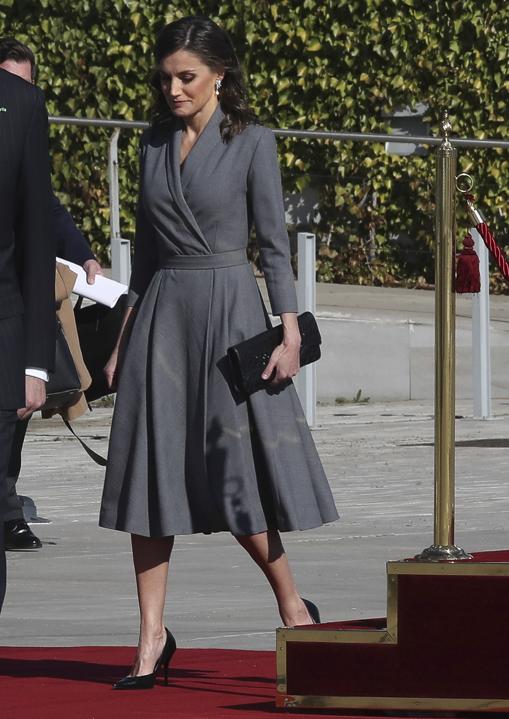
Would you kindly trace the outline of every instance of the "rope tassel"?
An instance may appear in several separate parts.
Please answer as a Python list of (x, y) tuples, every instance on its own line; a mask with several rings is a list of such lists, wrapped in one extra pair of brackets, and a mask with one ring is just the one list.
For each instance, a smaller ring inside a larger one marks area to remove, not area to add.
[(463, 248), (461, 252), (457, 257), (455, 289), (457, 293), (478, 293), (480, 290), (479, 258), (474, 248), (474, 241), (468, 232), (463, 241)]

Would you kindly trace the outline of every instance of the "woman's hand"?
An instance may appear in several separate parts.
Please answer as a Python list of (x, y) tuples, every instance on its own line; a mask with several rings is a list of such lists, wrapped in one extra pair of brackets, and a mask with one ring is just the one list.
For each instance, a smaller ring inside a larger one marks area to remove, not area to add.
[(300, 368), (300, 352), (301, 338), (298, 326), (296, 313), (282, 313), (281, 318), (283, 329), (283, 342), (274, 349), (271, 356), (268, 364), (262, 374), (262, 378), (273, 386), (276, 386), (287, 381), (297, 375)]
[(127, 307), (126, 311), (123, 318), (117, 342), (115, 347), (108, 361), (103, 369), (109, 389), (114, 393), (117, 389), (118, 374), (124, 352), (125, 345), (129, 332), (129, 328), (135, 313), (134, 307)]
[(115, 348), (112, 353), (107, 363), (103, 369), (106, 379), (108, 388), (113, 392), (116, 391), (117, 378), (118, 358), (118, 348)]

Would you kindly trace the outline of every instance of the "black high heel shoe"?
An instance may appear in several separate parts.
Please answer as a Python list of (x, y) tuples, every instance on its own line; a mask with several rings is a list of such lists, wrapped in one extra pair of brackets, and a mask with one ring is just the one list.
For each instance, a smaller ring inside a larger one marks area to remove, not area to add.
[(310, 616), (315, 624), (320, 624), (320, 614), (318, 609), (316, 605), (311, 601), (307, 599), (301, 598), (307, 609)]
[(160, 669), (164, 668), (164, 683), (168, 686), (168, 666), (176, 650), (176, 643), (175, 639), (169, 630), (165, 627), (166, 635), (166, 641), (161, 654), (157, 661), (151, 674), (139, 676), (127, 676), (121, 679), (113, 685), (113, 689), (121, 690), (128, 689), (153, 689), (156, 677)]

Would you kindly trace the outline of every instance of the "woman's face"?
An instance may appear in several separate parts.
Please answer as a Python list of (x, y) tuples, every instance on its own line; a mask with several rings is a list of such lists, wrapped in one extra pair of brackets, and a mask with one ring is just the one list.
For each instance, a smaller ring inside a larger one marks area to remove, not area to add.
[(189, 118), (206, 109), (215, 107), (217, 103), (217, 97), (215, 91), (215, 83), (217, 79), (222, 79), (223, 74), (213, 70), (205, 64), (201, 60), (196, 54), (185, 50), (179, 50), (174, 53), (165, 57), (161, 62), (159, 68), (162, 92), (173, 114), (184, 119)]

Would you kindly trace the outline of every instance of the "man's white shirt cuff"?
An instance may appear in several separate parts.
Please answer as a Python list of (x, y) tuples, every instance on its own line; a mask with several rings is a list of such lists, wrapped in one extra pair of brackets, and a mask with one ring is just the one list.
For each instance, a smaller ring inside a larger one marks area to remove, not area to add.
[(26, 376), (31, 376), (36, 378), (41, 379), (48, 383), (49, 380), (49, 376), (47, 371), (43, 369), (33, 368), (26, 368), (25, 373)]

